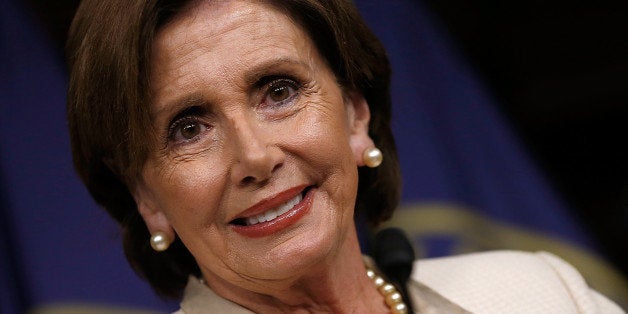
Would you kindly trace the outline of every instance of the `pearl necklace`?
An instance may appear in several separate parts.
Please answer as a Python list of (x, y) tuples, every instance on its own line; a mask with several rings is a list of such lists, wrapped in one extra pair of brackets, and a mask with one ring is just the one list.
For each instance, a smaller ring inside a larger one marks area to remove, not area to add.
[(367, 275), (373, 282), (380, 293), (385, 299), (386, 304), (390, 307), (391, 312), (394, 314), (407, 314), (407, 307), (403, 300), (401, 295), (393, 285), (387, 282), (381, 277), (377, 275), (374, 271), (367, 267)]

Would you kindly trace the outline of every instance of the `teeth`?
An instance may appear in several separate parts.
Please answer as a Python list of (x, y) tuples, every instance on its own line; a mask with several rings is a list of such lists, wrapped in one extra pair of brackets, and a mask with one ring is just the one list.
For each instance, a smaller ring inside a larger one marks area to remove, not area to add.
[(265, 213), (266, 221), (269, 221), (275, 219), (277, 216), (277, 212), (275, 210), (271, 210)]
[(246, 221), (247, 225), (252, 225), (263, 222), (270, 221), (286, 213), (302, 200), (302, 195), (298, 194), (296, 197), (290, 200), (276, 208), (270, 210), (264, 213), (251, 217), (247, 218)]
[(259, 222), (259, 219), (255, 216), (253, 217), (251, 217), (247, 219), (247, 224), (255, 224)]

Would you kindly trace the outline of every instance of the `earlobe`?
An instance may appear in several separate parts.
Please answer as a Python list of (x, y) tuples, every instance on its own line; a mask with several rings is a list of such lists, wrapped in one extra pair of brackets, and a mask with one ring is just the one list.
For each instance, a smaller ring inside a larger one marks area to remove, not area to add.
[(350, 132), (350, 145), (353, 153), (354, 159), (358, 167), (366, 165), (365, 164), (363, 156), (365, 150), (374, 146), (373, 140), (369, 136), (370, 109), (366, 100), (361, 94), (354, 92), (347, 94), (347, 111), (349, 120)]
[(150, 242), (152, 247), (157, 251), (163, 251), (167, 249), (170, 244), (175, 240), (175, 233), (165, 213), (158, 208), (154, 202), (149, 192), (140, 184), (135, 190), (133, 194), (137, 207), (137, 208), (145, 223), (151, 236)]

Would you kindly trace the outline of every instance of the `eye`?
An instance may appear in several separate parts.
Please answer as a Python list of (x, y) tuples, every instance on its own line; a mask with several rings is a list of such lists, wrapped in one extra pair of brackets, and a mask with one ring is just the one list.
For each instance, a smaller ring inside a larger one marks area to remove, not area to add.
[(294, 92), (290, 86), (284, 85), (280, 85), (282, 86), (274, 86), (269, 92), (269, 97), (274, 101), (278, 102), (282, 101), (286, 99)]
[(177, 143), (186, 142), (192, 141), (197, 138), (202, 133), (207, 130), (207, 126), (199, 121), (196, 117), (186, 117), (176, 121), (171, 127), (169, 133), (169, 139)]
[(263, 105), (272, 107), (277, 106), (282, 106), (290, 102), (295, 98), (298, 93), (298, 84), (293, 80), (285, 78), (280, 78), (272, 81), (267, 85), (268, 87), (263, 99), (262, 103)]
[(191, 121), (184, 123), (181, 127), (179, 131), (181, 135), (184, 139), (188, 140), (193, 138), (201, 132), (201, 130), (202, 126), (196, 121)]

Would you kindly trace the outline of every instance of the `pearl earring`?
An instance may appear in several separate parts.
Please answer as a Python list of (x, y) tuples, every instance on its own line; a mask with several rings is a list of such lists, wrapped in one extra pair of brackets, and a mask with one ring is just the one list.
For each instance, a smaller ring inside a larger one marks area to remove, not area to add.
[(158, 231), (151, 235), (150, 242), (151, 246), (155, 251), (160, 252), (167, 250), (172, 242), (172, 241), (164, 232)]
[(368, 167), (373, 168), (377, 167), (382, 163), (383, 159), (383, 155), (381, 151), (379, 149), (375, 147), (371, 147), (364, 150), (363, 154), (363, 158), (364, 164)]

